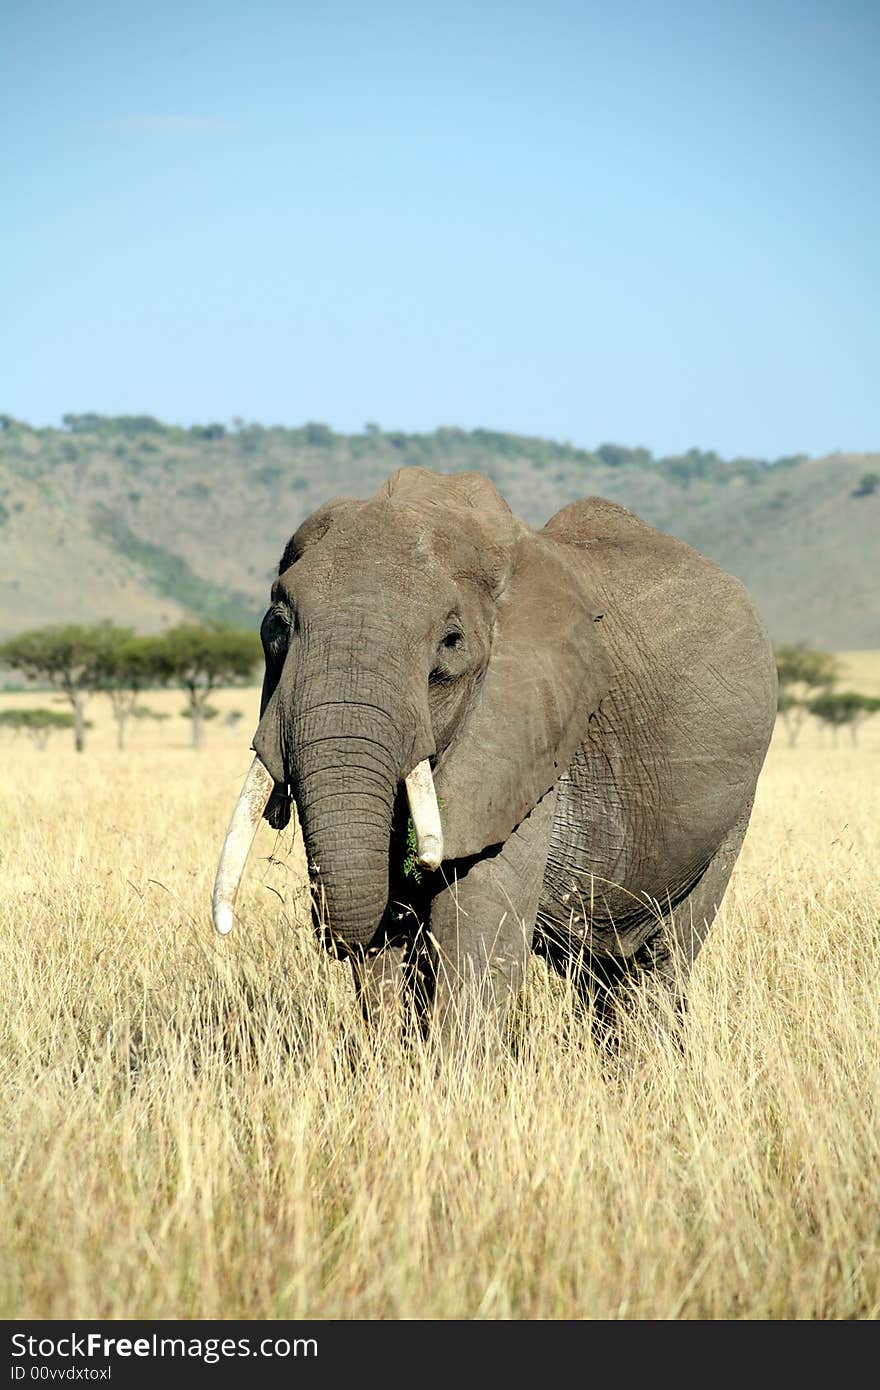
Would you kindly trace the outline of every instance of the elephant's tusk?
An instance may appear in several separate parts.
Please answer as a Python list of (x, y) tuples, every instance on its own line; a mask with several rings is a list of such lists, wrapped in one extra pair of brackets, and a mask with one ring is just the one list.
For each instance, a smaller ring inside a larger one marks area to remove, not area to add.
[(213, 920), (217, 931), (225, 936), (231, 929), (234, 919), (234, 907), (241, 876), (261, 818), (274, 787), (274, 780), (259, 758), (255, 756), (244, 782), (228, 827), (216, 875), (213, 894)]
[(419, 864), (429, 869), (437, 869), (443, 860), (443, 839), (438, 802), (434, 785), (430, 762), (426, 759), (419, 763), (407, 776), (405, 782), (410, 812), (416, 834)]

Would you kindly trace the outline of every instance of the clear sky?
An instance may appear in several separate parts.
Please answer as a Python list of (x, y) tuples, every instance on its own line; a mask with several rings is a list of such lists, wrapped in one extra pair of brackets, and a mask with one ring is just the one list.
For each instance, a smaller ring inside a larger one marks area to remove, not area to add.
[(56, 423), (63, 412), (149, 413), (184, 423), (245, 417), (266, 424), (320, 420), (347, 431), (371, 421), (407, 431), (454, 423), (546, 435), (589, 447), (607, 439), (671, 453), (697, 444), (728, 455), (880, 449), (880, 4), (848, 1), (572, 2), (260, 0), (6, 0), (0, 10), (0, 409), (37, 424)]

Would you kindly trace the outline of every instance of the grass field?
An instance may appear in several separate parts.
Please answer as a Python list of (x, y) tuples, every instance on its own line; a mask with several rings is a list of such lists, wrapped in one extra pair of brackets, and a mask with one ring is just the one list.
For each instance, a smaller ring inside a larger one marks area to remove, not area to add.
[[(246, 765), (256, 692), (224, 692), (216, 703), (246, 712), (236, 739), (215, 725), (201, 754), (187, 748), (184, 721), (138, 727), (125, 754), (117, 755), (106, 709), (92, 701), (96, 726), (86, 755), (76, 757), (62, 734), (41, 754), (24, 739), (0, 738), (0, 976), (3, 1000), (0, 1057), (0, 1315), (7, 1317), (518, 1317), (876, 1317), (880, 1311), (880, 948), (880, 717), (865, 729), (859, 749), (807, 729), (798, 748), (772, 747), (740, 866), (693, 977), (685, 1053), (635, 1027), (626, 1064), (613, 1070), (599, 1058), (567, 991), (535, 962), (517, 1019), (518, 1047), (495, 1051), (489, 1064), (369, 1043), (361, 1028), (346, 968), (325, 958), (304, 923), (301, 860), (289, 837), (261, 828), (240, 901), (242, 925), (224, 942), (212, 935), (208, 900), (221, 837)], [(880, 677), (880, 659), (858, 654), (863, 682)], [(184, 701), (167, 693), (148, 701), (177, 711)]]

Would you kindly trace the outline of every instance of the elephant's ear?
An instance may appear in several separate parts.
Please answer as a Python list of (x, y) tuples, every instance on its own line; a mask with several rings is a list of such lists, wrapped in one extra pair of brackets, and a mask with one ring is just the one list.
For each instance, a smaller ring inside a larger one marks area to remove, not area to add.
[(576, 551), (535, 533), (525, 532), (517, 539), (511, 576), (496, 605), (496, 622), (489, 661), (481, 684), (455, 736), (435, 770), (435, 784), (441, 802), (445, 859), (464, 858), (505, 840), (567, 768), (586, 733), (589, 720), (610, 684), (610, 669), (596, 609), (578, 567)]

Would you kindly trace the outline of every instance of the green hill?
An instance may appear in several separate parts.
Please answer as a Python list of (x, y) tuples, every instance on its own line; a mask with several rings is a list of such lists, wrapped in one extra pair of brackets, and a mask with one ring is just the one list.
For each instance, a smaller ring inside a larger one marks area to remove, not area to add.
[(7, 416), (0, 417), (0, 635), (51, 621), (114, 619), (151, 631), (189, 614), (247, 624), (258, 621), (283, 544), (300, 520), (324, 500), (339, 493), (366, 496), (395, 468), (413, 463), (442, 471), (477, 469), (493, 479), (519, 515), (538, 525), (571, 499), (596, 493), (623, 503), (651, 523), (679, 536), (746, 581), (776, 641), (803, 639), (830, 649), (880, 647), (880, 455), (835, 455), (824, 459), (730, 460), (695, 450), (676, 458), (654, 458), (648, 450), (606, 444), (591, 452), (558, 443), (488, 431), (446, 428), (415, 436), (369, 426), (362, 435), (338, 435), (319, 423), (288, 429), (247, 424), (176, 427), (145, 417), (65, 416), (65, 428), (34, 429)]

